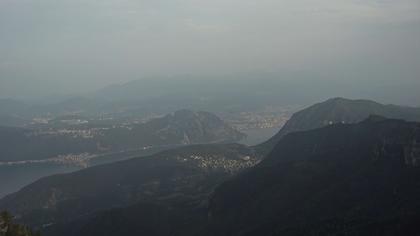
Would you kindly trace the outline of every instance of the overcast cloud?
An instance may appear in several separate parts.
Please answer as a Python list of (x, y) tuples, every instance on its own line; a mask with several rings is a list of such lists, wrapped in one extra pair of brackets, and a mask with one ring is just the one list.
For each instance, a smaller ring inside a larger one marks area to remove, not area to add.
[(150, 76), (174, 76), (186, 74), (201, 77), (268, 73), (281, 75), (285, 72), (302, 71), (308, 75), (298, 78), (312, 83), (314, 78), (322, 77), (334, 80), (347, 80), (362, 84), (366, 81), (405, 84), (410, 87), (420, 84), (420, 0), (0, 0), (0, 97), (17, 96), (27, 94), (70, 93), (95, 89), (111, 83), (118, 83)]

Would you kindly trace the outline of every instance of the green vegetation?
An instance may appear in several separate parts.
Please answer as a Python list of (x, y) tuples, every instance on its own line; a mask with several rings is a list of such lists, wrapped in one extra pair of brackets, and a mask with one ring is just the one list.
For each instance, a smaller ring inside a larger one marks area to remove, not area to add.
[(19, 224), (13, 223), (13, 217), (9, 212), (5, 211), (4, 211), (0, 213), (0, 236), (40, 236), (39, 232), (34, 233), (29, 227)]

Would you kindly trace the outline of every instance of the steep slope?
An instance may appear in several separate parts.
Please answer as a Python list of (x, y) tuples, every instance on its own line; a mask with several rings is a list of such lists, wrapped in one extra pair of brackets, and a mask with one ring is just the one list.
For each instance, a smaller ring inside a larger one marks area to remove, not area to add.
[(151, 202), (168, 206), (175, 206), (186, 204), (200, 208), (205, 207), (208, 196), (217, 185), (232, 175), (257, 163), (260, 158), (250, 149), (244, 146), (235, 144), (225, 145), (198, 145), (168, 151), (148, 157), (131, 159), (131, 160), (89, 168), (75, 173), (53, 176), (42, 179), (5, 198), (0, 201), (0, 209), (8, 209), (20, 217), (22, 221), (34, 226), (40, 226), (45, 224), (70, 222), (98, 211), (118, 207), (122, 207), (139, 202)]
[(174, 139), (173, 143), (177, 142), (180, 144), (187, 144), (208, 143), (237, 141), (245, 137), (245, 135), (228, 125), (222, 120), (214, 114), (200, 111), (196, 112), (188, 110), (179, 110), (162, 118), (153, 120), (147, 123), (153, 130), (153, 135), (162, 140), (169, 140)]
[(290, 133), (298, 131), (302, 131), (314, 129), (337, 123), (357, 123), (367, 118), (371, 115), (378, 115), (393, 119), (401, 119), (409, 121), (420, 121), (420, 108), (416, 108), (393, 105), (384, 105), (373, 101), (365, 100), (353, 100), (342, 98), (333, 98), (326, 101), (313, 105), (294, 114), (276, 135), (265, 143), (258, 145), (258, 149), (262, 150), (263, 152), (268, 153), (278, 142), (281, 138)]
[(206, 207), (198, 207), (187, 203), (165, 204), (148, 201), (121, 208), (115, 208), (108, 210), (96, 212), (68, 223), (57, 224), (49, 227), (43, 231), (43, 235), (48, 236), (93, 236), (97, 235), (104, 236), (127, 235), (170, 236), (202, 235), (207, 220)]
[(388, 120), (377, 117), (373, 117), (358, 124), (336, 124), (317, 130), (293, 133), (285, 136), (275, 147), (271, 154), (258, 165), (250, 170), (223, 184), (218, 188), (210, 202), (209, 212), (212, 234), (217, 235), (379, 235), (420, 235), (420, 228), (417, 223), (420, 216), (420, 142), (420, 124), (406, 122), (399, 120)]
[[(417, 223), (420, 213), (420, 205), (417, 200), (420, 196), (420, 174), (419, 170), (420, 150), (420, 124), (388, 119), (380, 117), (372, 117), (359, 124), (338, 124), (320, 129), (287, 135), (276, 147), (270, 156), (254, 167), (223, 183), (212, 196), (208, 211), (205, 203), (199, 206), (190, 199), (180, 201), (143, 199), (134, 205), (103, 211), (98, 211), (70, 222), (60, 223), (48, 228), (45, 235), (79, 236), (106, 235), (156, 235), (160, 236), (175, 235), (349, 235), (419, 235), (420, 229)], [(204, 194), (202, 200), (210, 196)]]
[(159, 146), (228, 142), (238, 141), (246, 136), (228, 125), (215, 115), (207, 112), (197, 112), (186, 110), (181, 110), (161, 118), (156, 118), (142, 124), (123, 125), (93, 126), (85, 125), (62, 127), (57, 128), (49, 127), (40, 130), (6, 127), (0, 127), (0, 161), (38, 160), (51, 158), (61, 155), (69, 154), (113, 152), (122, 150), (147, 148)]

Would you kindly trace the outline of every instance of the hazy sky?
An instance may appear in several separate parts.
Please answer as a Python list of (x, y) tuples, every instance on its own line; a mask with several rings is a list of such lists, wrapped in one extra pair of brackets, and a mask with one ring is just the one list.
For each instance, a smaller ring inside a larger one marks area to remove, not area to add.
[(298, 79), (314, 82), (312, 77), (322, 77), (334, 80), (346, 80), (361, 84), (368, 83), (393, 83), (409, 87), (420, 86), (420, 0), (414, 0), (0, 0), (0, 97), (62, 93), (91, 90), (112, 83), (118, 83), (151, 76), (193, 75), (197, 77), (206, 76), (240, 75), (266, 73), (282, 75), (297, 71), (304, 76)]

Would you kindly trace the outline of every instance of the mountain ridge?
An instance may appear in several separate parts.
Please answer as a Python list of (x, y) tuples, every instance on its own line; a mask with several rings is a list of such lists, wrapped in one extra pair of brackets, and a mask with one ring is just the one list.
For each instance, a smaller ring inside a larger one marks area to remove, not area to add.
[(212, 232), (218, 232), (222, 235), (342, 235), (397, 235), (407, 231), (409, 235), (417, 235), (418, 227), (413, 222), (418, 219), (420, 207), (416, 200), (420, 195), (418, 183), (420, 179), (419, 165), (420, 155), (420, 123), (392, 119), (378, 120), (375, 116), (356, 124), (336, 124), (318, 129), (291, 133), (282, 138), (269, 155), (257, 166), (225, 182), (218, 188), (210, 201), (209, 212)]
[(257, 145), (258, 149), (267, 154), (282, 137), (292, 132), (309, 130), (323, 127), (337, 123), (355, 123), (360, 122), (372, 115), (379, 115), (391, 119), (395, 118), (410, 121), (420, 121), (420, 108), (401, 106), (391, 104), (385, 105), (374, 101), (363, 99), (354, 100), (340, 97), (336, 97), (313, 105), (306, 108), (293, 114), (291, 118), (286, 123), (275, 136), (261, 144)]

